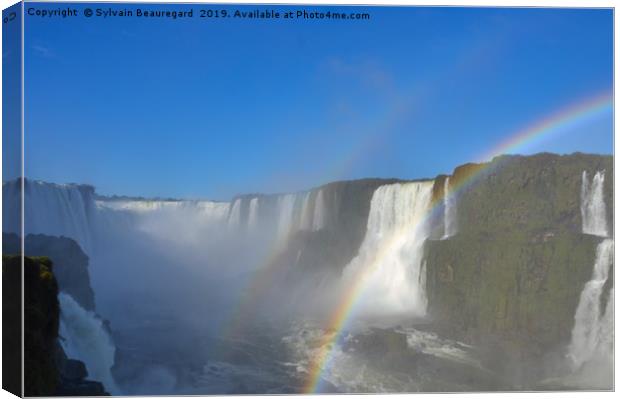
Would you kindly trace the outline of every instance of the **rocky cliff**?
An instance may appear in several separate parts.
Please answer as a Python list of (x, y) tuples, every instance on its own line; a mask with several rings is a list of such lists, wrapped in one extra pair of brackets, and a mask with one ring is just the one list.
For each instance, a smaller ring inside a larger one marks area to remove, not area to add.
[[(609, 156), (594, 155), (577, 153), (563, 156), (549, 153), (543, 153), (531, 156), (498, 156), (490, 164), (468, 164), (455, 168), (450, 182), (451, 186), (463, 187), (458, 196), (457, 208), (459, 233), (490, 232), (516, 230), (532, 232), (542, 230), (581, 232), (580, 194), (582, 182), (582, 174), (585, 170), (591, 177), (598, 171), (605, 171), (605, 181), (604, 194), (607, 211), (608, 226), (613, 226), (613, 158)], [(436, 182), (438, 191), (443, 186), (439, 178)], [(472, 173), (477, 176), (472, 179)]]
[[(75, 241), (69, 238), (50, 236), (39, 234), (28, 234), (25, 240), (25, 256), (46, 256), (54, 260), (54, 273), (60, 290), (69, 294), (86, 310), (93, 311), (95, 307), (94, 293), (91, 286), (89, 268), (89, 258)], [(14, 234), (3, 234), (3, 247), (4, 253), (19, 253), (19, 237)]]
[(607, 206), (608, 226), (613, 226), (613, 160), (611, 156), (576, 154), (566, 156), (540, 154), (533, 156), (505, 156), (494, 159), (490, 166), (470, 165), (455, 169), (452, 179), (456, 187), (471, 176), (472, 169), (480, 170), (474, 183), (465, 185), (457, 200), (458, 234), (445, 240), (428, 240), (425, 250), (427, 269), (428, 312), (435, 325), (448, 335), (488, 349), (489, 367), (511, 377), (516, 386), (538, 379), (547, 371), (553, 354), (559, 357), (570, 340), (577, 306), (583, 286), (591, 278), (596, 248), (603, 238), (582, 233), (580, 198), (583, 170), (592, 176), (598, 171), (605, 171), (604, 199)]
[[(79, 395), (106, 395), (101, 383), (85, 380), (86, 374), (84, 364), (76, 360), (68, 359), (59, 343), (59, 323), (60, 311), (58, 299), (58, 287), (51, 260), (46, 257), (24, 257), (23, 281), (24, 291), (24, 336), (24, 396)], [(21, 379), (20, 375), (21, 363), (21, 285), (21, 256), (3, 255), (3, 346), (6, 352), (3, 357), (3, 379), (6, 389), (18, 395), (21, 391)]]

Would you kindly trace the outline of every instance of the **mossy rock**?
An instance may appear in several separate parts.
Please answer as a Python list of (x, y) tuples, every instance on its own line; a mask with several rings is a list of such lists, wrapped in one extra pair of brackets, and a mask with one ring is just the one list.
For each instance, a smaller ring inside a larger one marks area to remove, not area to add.
[[(52, 262), (47, 257), (24, 257), (24, 380), (25, 396), (46, 396), (53, 395), (56, 390), (59, 380), (59, 375), (55, 360), (56, 344), (58, 335), (59, 317), (58, 289), (56, 280), (52, 272)], [(21, 294), (21, 256), (3, 256), (3, 297), (4, 304), (8, 302), (10, 307), (19, 306)], [(9, 356), (2, 368), (19, 370), (21, 366), (21, 353), (15, 354), (8, 352)], [(14, 320), (6, 320), (11, 324), (5, 324), (12, 332), (21, 331), (21, 309)], [(15, 310), (9, 310), (9, 314), (15, 317)]]

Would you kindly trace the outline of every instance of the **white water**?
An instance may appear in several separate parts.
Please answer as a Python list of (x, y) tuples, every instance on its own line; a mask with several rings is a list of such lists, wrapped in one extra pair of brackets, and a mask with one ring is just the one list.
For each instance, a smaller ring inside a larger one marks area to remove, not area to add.
[(601, 303), (603, 289), (613, 263), (613, 249), (614, 243), (612, 239), (605, 239), (597, 247), (595, 264), (591, 280), (587, 282), (581, 294), (575, 317), (575, 323), (568, 352), (574, 370), (578, 369), (585, 363), (597, 356), (611, 353), (611, 336), (613, 317), (612, 304), (613, 300), (607, 304), (606, 309), (602, 312)]
[(425, 275), (422, 263), (423, 245), (430, 232), (426, 216), (431, 202), (433, 182), (416, 182), (412, 183), (384, 185), (378, 188), (372, 197), (366, 235), (357, 255), (344, 270), (343, 281), (345, 288), (353, 284), (361, 284), (366, 291), (357, 308), (358, 316), (399, 315), (422, 316), (426, 314), (427, 301), (425, 289)]
[(112, 394), (120, 394), (119, 390), (111, 374), (111, 368), (114, 364), (115, 346), (104, 328), (103, 323), (93, 312), (86, 311), (69, 295), (61, 292), (58, 296), (61, 312), (59, 334), (65, 339), (60, 341), (68, 357), (74, 359), (80, 360), (85, 363), (88, 374), (88, 379), (102, 382), (106, 390)]
[(310, 201), (311, 193), (309, 190), (304, 196), (302, 204), (300, 220), (300, 230), (311, 230), (312, 224), (312, 215), (310, 211)]
[(228, 219), (228, 223), (229, 227), (233, 229), (238, 228), (241, 222), (241, 199), (237, 199), (233, 202)]
[[(74, 238), (84, 250), (92, 248), (92, 208), (92, 193), (87, 186), (83, 186), (68, 184), (53, 184), (36, 181), (26, 180), (24, 202), (25, 230), (27, 234), (47, 234)], [(3, 200), (7, 202), (6, 210), (19, 210), (19, 181), (3, 182)], [(19, 222), (19, 218), (13, 218), (16, 222), (14, 226), (6, 226), (6, 231), (21, 235)], [(9, 221), (8, 215), (3, 216)]]
[(604, 172), (596, 172), (590, 183), (587, 172), (583, 170), (582, 178), (581, 201), (582, 228), (583, 233), (606, 237), (608, 234), (603, 188), (604, 188)]
[[(568, 350), (568, 357), (571, 362), (571, 367), (574, 372), (579, 371), (595, 375), (601, 375), (611, 370), (613, 351), (613, 287), (608, 294), (608, 299), (603, 309), (603, 302), (604, 287), (613, 264), (614, 239), (607, 238), (598, 244), (591, 279), (585, 285), (581, 293), (575, 316), (575, 321)], [(603, 189), (604, 185), (604, 172), (597, 172), (590, 182), (585, 170), (582, 175), (581, 202), (582, 228), (583, 233), (606, 237), (608, 233)], [(597, 368), (599, 364), (603, 364), (604, 369)]]
[[(133, 231), (144, 233), (150, 237), (165, 241), (173, 242), (183, 247), (200, 245), (204, 241), (204, 237), (224, 226), (227, 221), (229, 210), (229, 203), (225, 202), (203, 201), (161, 201), (139, 200), (97, 200), (96, 205), (96, 226), (92, 226), (97, 233), (101, 233), (105, 230), (107, 234), (117, 235), (121, 232), (129, 235)], [(91, 252), (85, 251), (89, 256), (94, 254)], [(228, 223), (235, 223), (228, 218)]]
[[(404, 392), (415, 392), (420, 390), (420, 381), (413, 376), (415, 371), (403, 369), (404, 378), (399, 378), (392, 370), (381, 367), (381, 360), (359, 350), (355, 345), (362, 337), (378, 333), (370, 329), (363, 328), (357, 331), (338, 332), (325, 330), (309, 322), (301, 322), (293, 324), (282, 341), (289, 349), (292, 355), (289, 362), (284, 363), (292, 374), (307, 377), (313, 366), (313, 361), (325, 351), (329, 351), (329, 361), (324, 363), (321, 378), (343, 392), (351, 393)], [(413, 357), (420, 353), (444, 359), (470, 367), (483, 368), (476, 357), (474, 348), (461, 342), (441, 338), (433, 333), (421, 331), (408, 327), (392, 330), (396, 333), (405, 335), (406, 346), (399, 349), (408, 353)], [(341, 339), (333, 339), (336, 333), (341, 333)], [(380, 332), (376, 337), (380, 339)]]
[(225, 202), (203, 201), (194, 201), (190, 200), (184, 201), (178, 201), (166, 200), (162, 201), (154, 200), (98, 200), (96, 203), (97, 207), (102, 207), (114, 210), (131, 212), (139, 214), (149, 214), (160, 212), (177, 212), (190, 211), (200, 215), (202, 219), (205, 218), (214, 222), (220, 222), (226, 219), (229, 208), (229, 203)]
[[(208, 236), (213, 237), (213, 233), (227, 224), (231, 233), (243, 226), (253, 229), (258, 228), (261, 210), (260, 199), (255, 197), (249, 200), (247, 219), (242, 217), (243, 199), (237, 198), (232, 203), (203, 200), (154, 200), (105, 198), (96, 200), (93, 189), (85, 185), (58, 184), (29, 180), (25, 182), (25, 234), (43, 234), (73, 238), (90, 257), (95, 253), (99, 234), (116, 235), (121, 232), (128, 234), (135, 230), (157, 238), (194, 244)], [(313, 191), (278, 196), (274, 223), (276, 227), (275, 238), (283, 239), (299, 230), (319, 230), (325, 227), (325, 206), (323, 190), (319, 190), (312, 201)], [(21, 234), (18, 218), (10, 218), (11, 213), (19, 214), (19, 181), (3, 182), (3, 197), (6, 203), (3, 207), (4, 231)], [(170, 234), (171, 227), (175, 232), (174, 236)]]
[(457, 362), (467, 364), (478, 367), (482, 367), (479, 361), (471, 353), (472, 346), (468, 345), (463, 342), (440, 338), (436, 333), (420, 331), (413, 328), (404, 328), (398, 331), (400, 331), (406, 334), (408, 347), (419, 352)]
[(444, 235), (442, 238), (443, 240), (452, 236), (457, 233), (456, 206), (456, 202), (454, 197), (450, 193), (449, 186), (449, 182), (450, 178), (448, 176), (444, 183)]
[(248, 224), (248, 228), (251, 230), (257, 229), (256, 228), (258, 224), (258, 217), (259, 199), (257, 198), (252, 198), (250, 201), (249, 207)]
[(287, 238), (293, 228), (294, 208), (296, 196), (293, 194), (289, 194), (278, 197), (278, 217), (277, 238), (278, 242), (281, 242)]
[(313, 215), (312, 228), (313, 231), (317, 231), (323, 229), (325, 226), (325, 206), (323, 190), (319, 190), (316, 197), (315, 202)]

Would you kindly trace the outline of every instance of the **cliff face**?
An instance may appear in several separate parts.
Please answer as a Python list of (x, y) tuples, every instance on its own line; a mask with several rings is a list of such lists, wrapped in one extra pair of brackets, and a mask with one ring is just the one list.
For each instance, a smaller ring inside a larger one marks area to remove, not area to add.
[[(320, 272), (329, 271), (338, 275), (346, 265), (356, 254), (365, 235), (371, 200), (376, 189), (382, 185), (395, 183), (403, 180), (389, 179), (362, 179), (360, 180), (333, 182), (311, 190), (308, 195), (308, 207), (310, 213), (321, 211), (320, 227), (293, 231), (287, 242), (287, 246), (272, 263), (282, 265), (282, 269), (293, 273)], [(278, 220), (278, 201), (282, 199), (281, 195), (260, 196), (261, 204), (258, 217), (261, 221), (269, 221)], [(246, 224), (249, 217), (250, 200), (256, 195), (240, 196), (232, 201), (240, 200), (240, 218), (242, 224)], [(297, 193), (295, 206), (298, 219), (302, 211), (300, 203), (303, 195)], [(318, 222), (315, 215), (309, 217), (313, 223)]]
[[(95, 307), (94, 294), (90, 283), (89, 266), (89, 259), (76, 242), (70, 238), (49, 236), (39, 234), (35, 235), (26, 235), (25, 244), (25, 256), (46, 256), (54, 260), (54, 273), (60, 289), (73, 297), (84, 309), (93, 311)], [(7, 253), (19, 253), (19, 237), (14, 234), (3, 234), (3, 250)]]
[[(458, 234), (445, 240), (429, 240), (425, 247), (427, 270), (428, 312), (435, 325), (445, 333), (474, 344), (491, 348), (496, 363), (487, 365), (493, 369), (515, 374), (518, 381), (539, 377), (545, 366), (543, 359), (549, 353), (560, 353), (570, 341), (577, 305), (585, 283), (591, 278), (596, 249), (602, 238), (582, 233), (580, 198), (583, 170), (591, 178), (598, 171), (605, 171), (604, 197), (607, 208), (608, 227), (613, 225), (613, 157), (578, 154), (567, 156), (540, 154), (531, 157), (511, 156), (496, 158), (490, 166), (481, 171), (476, 182), (463, 189), (457, 200)], [(478, 165), (469, 165), (455, 170), (451, 179), (457, 187)], [(512, 369), (513, 363), (496, 361), (502, 357), (526, 365), (518, 370)]]
[[(101, 383), (85, 380), (87, 375), (83, 362), (67, 358), (59, 342), (59, 332), (60, 309), (58, 299), (58, 285), (54, 275), (52, 261), (46, 257), (24, 257), (24, 360), (24, 396), (76, 395), (107, 395)], [(3, 255), (3, 347), (5, 351), (3, 358), (3, 375), (4, 387), (11, 392), (19, 395), (21, 391), (21, 300), (21, 256)]]
[(333, 273), (339, 274), (356, 254), (365, 236), (371, 200), (376, 189), (382, 185), (395, 183), (399, 180), (389, 179), (362, 179), (362, 180), (338, 182), (328, 184), (322, 187), (325, 206), (325, 224), (323, 229), (313, 232), (301, 232), (289, 241), (288, 258), (296, 257), (297, 271), (305, 272), (329, 267)]
[(2, 388), (18, 396), (22, 396), (21, 366), (22, 356), (21, 350), (22, 346), (22, 326), (21, 322), (22, 318), (21, 283), (21, 260), (19, 256), (3, 256), (2, 271), (2, 284), (3, 288), (2, 293), (2, 321), (3, 325), (2, 332)]
[[(48, 258), (33, 258), (25, 257), (24, 262), (24, 336), (24, 396), (38, 396), (54, 394), (58, 384), (59, 374), (54, 358), (59, 322), (59, 306), (57, 298), (58, 289), (56, 281), (51, 271), (53, 266)], [(11, 392), (17, 394), (21, 391), (21, 292), (21, 256), (3, 256), (3, 347), (5, 351), (3, 355), (3, 380), (7, 382), (6, 388)]]
[[(543, 230), (581, 232), (582, 225), (580, 209), (580, 196), (583, 170), (587, 172), (590, 179), (598, 171), (605, 171), (605, 183), (604, 194), (607, 211), (608, 226), (613, 226), (613, 158), (609, 156), (590, 155), (577, 153), (563, 156), (546, 153), (529, 156), (502, 156), (496, 158), (482, 169), (480, 165), (472, 164), (464, 165), (455, 169), (450, 181), (450, 187), (464, 187), (459, 193), (457, 202), (458, 232), (464, 234), (482, 232), (523, 231), (531, 232)], [(473, 184), (469, 184), (472, 173), (477, 174)]]
[[(59, 317), (58, 288), (57, 283), (52, 273), (52, 264), (48, 257), (35, 258), (25, 257), (24, 263), (24, 378), (25, 396), (37, 396), (49, 394), (55, 391), (58, 384), (59, 376), (54, 357), (56, 341), (58, 337)], [(14, 265), (15, 260), (8, 262)]]

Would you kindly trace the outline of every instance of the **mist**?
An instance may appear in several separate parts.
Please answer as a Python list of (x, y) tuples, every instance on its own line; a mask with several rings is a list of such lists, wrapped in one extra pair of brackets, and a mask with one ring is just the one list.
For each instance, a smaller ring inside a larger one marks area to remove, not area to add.
[[(429, 313), (426, 246), (459, 237), (457, 198), (444, 198), (434, 215), (429, 215), (436, 184), (432, 181), (407, 182), (374, 180), (336, 183), (307, 191), (280, 195), (248, 195), (231, 198), (231, 202), (162, 200), (97, 196), (92, 187), (27, 181), (26, 189), (26, 232), (72, 237), (89, 257), (90, 282), (95, 294), (96, 310), (88, 311), (63, 295), (63, 332), (66, 351), (84, 363), (112, 394), (142, 395), (161, 394), (296, 393), (310, 388), (313, 392), (391, 392), (585, 388), (603, 388), (609, 385), (613, 290), (604, 288), (612, 263), (613, 239), (607, 237), (600, 173), (591, 180), (584, 173), (581, 199), (585, 234), (595, 234), (599, 242), (591, 280), (584, 285), (576, 312), (571, 341), (546, 350), (542, 362), (534, 350), (512, 352), (494, 335), (469, 336), (441, 328)], [(446, 193), (452, 191), (447, 179), (439, 183)], [(5, 197), (13, 192), (13, 184), (4, 184)], [(319, 365), (316, 359), (329, 359)]]

